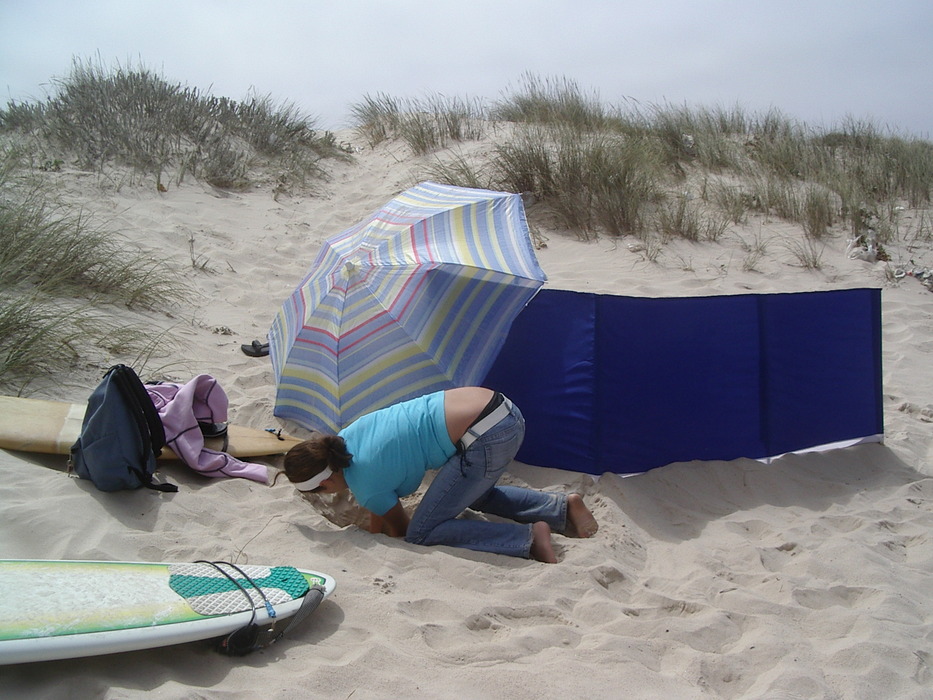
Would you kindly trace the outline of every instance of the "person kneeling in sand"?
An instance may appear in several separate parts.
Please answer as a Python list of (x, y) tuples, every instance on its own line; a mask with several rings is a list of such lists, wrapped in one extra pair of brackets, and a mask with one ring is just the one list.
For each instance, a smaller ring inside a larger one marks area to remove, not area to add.
[[(571, 536), (591, 537), (599, 527), (579, 494), (547, 493), (514, 486), (497, 486), (497, 482), (518, 451), (526, 428), (520, 410), (500, 393), (481, 387), (464, 387), (429, 394), (364, 415), (335, 435), (320, 434), (295, 446), (286, 454), (284, 465), (286, 476), (301, 492), (336, 493), (349, 489), (359, 504), (370, 512), (370, 532), (400, 537), (416, 545), (444, 545), (553, 562), (557, 561), (551, 541), (551, 530)], [(429, 468), (439, 471), (410, 519), (399, 499), (416, 491)], [(467, 507), (514, 521), (505, 523), (457, 518)]]

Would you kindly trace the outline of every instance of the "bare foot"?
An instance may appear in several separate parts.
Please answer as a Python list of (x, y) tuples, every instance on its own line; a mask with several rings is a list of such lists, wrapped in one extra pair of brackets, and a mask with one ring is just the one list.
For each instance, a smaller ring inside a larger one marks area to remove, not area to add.
[(554, 552), (551, 540), (551, 531), (549, 526), (543, 520), (532, 524), (533, 540), (530, 552), (531, 558), (547, 563), (557, 563), (557, 558)]
[(588, 538), (593, 536), (598, 530), (598, 524), (591, 512), (585, 504), (582, 497), (576, 493), (568, 494), (567, 505), (567, 530), (566, 535), (570, 537)]

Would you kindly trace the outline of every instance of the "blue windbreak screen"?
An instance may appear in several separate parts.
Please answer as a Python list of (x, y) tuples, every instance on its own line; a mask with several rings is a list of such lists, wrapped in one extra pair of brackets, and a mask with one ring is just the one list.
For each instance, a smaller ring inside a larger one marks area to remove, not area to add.
[(516, 319), (505, 344), (484, 383), (505, 393), (519, 405), (527, 421), (526, 439), (517, 459), (527, 463), (596, 474), (638, 472), (678, 461), (761, 458), (844, 440), (880, 435), (883, 431), (881, 375), (881, 308), (880, 289), (857, 289), (810, 293), (679, 298), (636, 298), (542, 289)]

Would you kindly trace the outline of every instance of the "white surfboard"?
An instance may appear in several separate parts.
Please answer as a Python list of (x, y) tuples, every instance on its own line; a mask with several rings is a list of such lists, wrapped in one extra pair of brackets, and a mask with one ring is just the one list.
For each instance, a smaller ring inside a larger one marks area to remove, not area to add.
[[(278, 567), (239, 565), (239, 572), (228, 564), (71, 561), (0, 560), (0, 664), (8, 664), (89, 656), (135, 650), (221, 637), (242, 629), (253, 621), (266, 630), (273, 614), (278, 632), (307, 603), (297, 620), (333, 592), (337, 582), (329, 575), (288, 566)], [(217, 566), (236, 580), (232, 581)]]

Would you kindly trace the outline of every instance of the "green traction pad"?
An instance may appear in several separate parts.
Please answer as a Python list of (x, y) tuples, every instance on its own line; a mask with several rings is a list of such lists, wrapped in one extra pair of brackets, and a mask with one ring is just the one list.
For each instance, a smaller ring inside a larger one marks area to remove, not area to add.
[[(261, 606), (264, 600), (250, 581), (244, 578), (240, 572), (228, 565), (217, 563), (232, 576), (247, 593), (249, 600), (238, 586), (214, 566), (206, 563), (190, 563), (186, 564), (173, 564), (170, 568), (169, 586), (187, 601), (194, 611), (203, 615), (218, 615), (238, 612)], [(302, 597), (309, 589), (308, 581), (296, 568), (288, 566), (271, 567), (259, 566), (239, 566), (241, 570), (260, 588), (270, 604), (275, 605)]]

